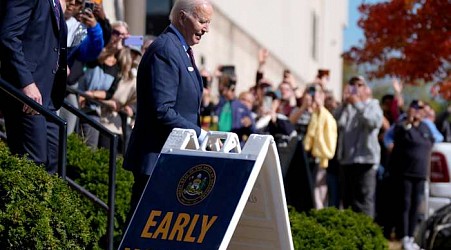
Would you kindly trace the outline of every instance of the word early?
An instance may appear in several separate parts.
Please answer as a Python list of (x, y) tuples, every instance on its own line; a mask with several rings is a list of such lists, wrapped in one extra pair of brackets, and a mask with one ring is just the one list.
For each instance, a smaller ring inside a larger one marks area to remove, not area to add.
[[(214, 216), (195, 214), (192, 216), (187, 213), (182, 213), (174, 214), (174, 212), (167, 212), (163, 215), (162, 211), (156, 210), (152, 210), (142, 231), (141, 236), (143, 238), (166, 240), (173, 240), (187, 242), (193, 242), (202, 243), (208, 231), (216, 221), (218, 216)], [(193, 235), (193, 234), (197, 225), (200, 225), (200, 233)], [(174, 218), (175, 222), (173, 223)]]

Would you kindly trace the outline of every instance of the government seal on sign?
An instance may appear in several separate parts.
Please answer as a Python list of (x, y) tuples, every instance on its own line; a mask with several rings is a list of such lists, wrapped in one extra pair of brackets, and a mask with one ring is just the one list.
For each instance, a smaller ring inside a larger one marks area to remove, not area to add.
[(216, 175), (214, 169), (210, 165), (204, 164), (200, 164), (189, 169), (182, 177), (179, 181), (176, 192), (178, 201), (182, 204), (186, 206), (190, 206), (195, 205), (201, 202), (209, 195), (213, 188), (216, 180)]

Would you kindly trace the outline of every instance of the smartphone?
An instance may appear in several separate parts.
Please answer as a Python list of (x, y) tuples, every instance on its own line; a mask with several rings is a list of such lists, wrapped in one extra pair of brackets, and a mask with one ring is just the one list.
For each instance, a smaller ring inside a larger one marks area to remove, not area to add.
[(350, 86), (350, 91), (352, 95), (356, 95), (357, 93), (357, 86), (353, 85)]
[(231, 65), (226, 65), (222, 66), (220, 70), (223, 74), (231, 76), (235, 76), (235, 66)]
[(272, 105), (273, 99), (271, 96), (265, 96), (263, 102), (263, 106), (266, 111), (268, 111), (272, 109)]
[(90, 1), (85, 1), (84, 3), (83, 12), (84, 12), (88, 9), (92, 12), (94, 9), (94, 3)]
[(209, 88), (209, 82), (208, 77), (204, 76), (202, 76), (202, 81), (204, 89), (205, 88)]
[(308, 89), (308, 94), (313, 97), (315, 96), (316, 91), (316, 87), (314, 86), (310, 86)]
[(123, 45), (126, 46), (142, 46), (143, 44), (143, 36), (135, 36), (133, 35), (128, 37), (123, 40)]

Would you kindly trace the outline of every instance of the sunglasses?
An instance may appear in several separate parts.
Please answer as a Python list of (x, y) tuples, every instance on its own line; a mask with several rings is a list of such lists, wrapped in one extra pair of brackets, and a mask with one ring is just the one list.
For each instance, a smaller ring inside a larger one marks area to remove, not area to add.
[(354, 86), (361, 87), (365, 85), (365, 84), (360, 82), (356, 82), (354, 83), (350, 83), (350, 86)]
[(416, 101), (413, 101), (410, 106), (412, 108), (416, 110), (424, 109), (424, 104), (423, 106), (420, 102)]
[(119, 36), (124, 36), (124, 37), (128, 34), (124, 33), (121, 33), (120, 31), (113, 29), (112, 31), (112, 35)]
[(424, 106), (410, 106), (416, 110), (419, 110), (424, 109)]

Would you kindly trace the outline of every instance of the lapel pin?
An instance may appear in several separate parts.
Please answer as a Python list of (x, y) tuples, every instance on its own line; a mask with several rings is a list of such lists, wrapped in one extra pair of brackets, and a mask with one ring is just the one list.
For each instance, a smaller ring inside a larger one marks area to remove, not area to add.
[(193, 70), (194, 72), (194, 68), (190, 66), (189, 68), (188, 66), (188, 71), (192, 72)]

